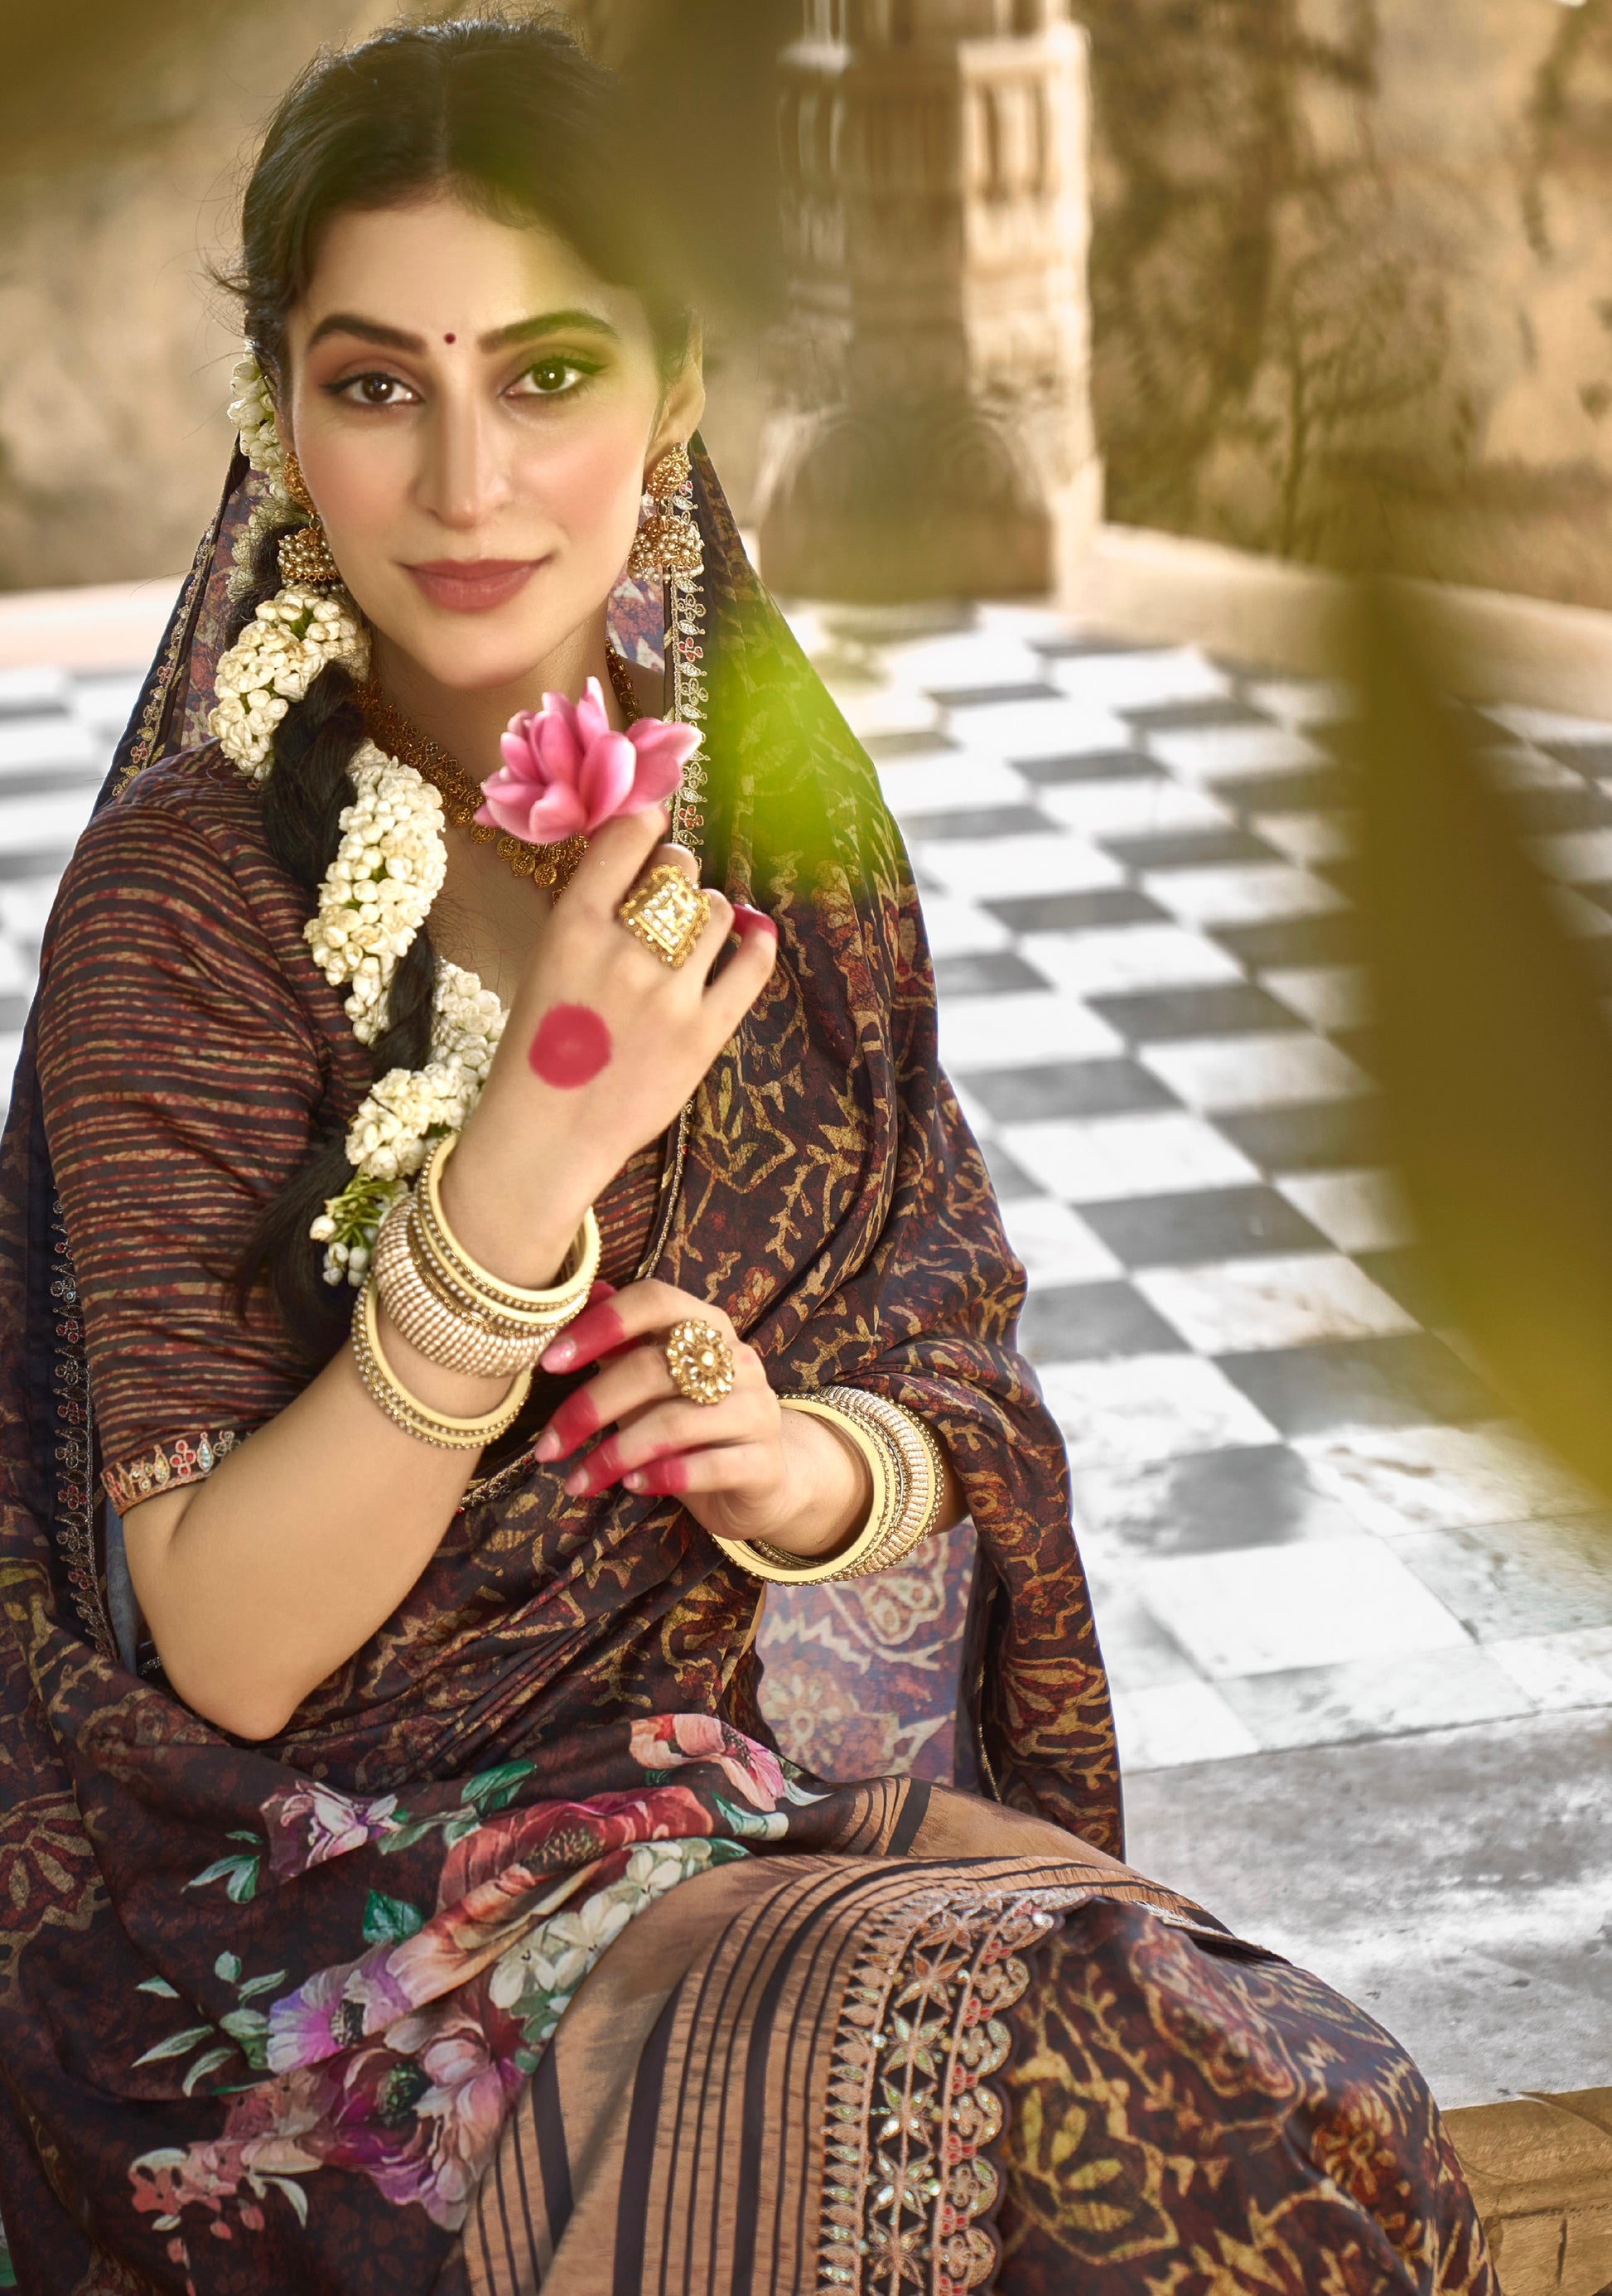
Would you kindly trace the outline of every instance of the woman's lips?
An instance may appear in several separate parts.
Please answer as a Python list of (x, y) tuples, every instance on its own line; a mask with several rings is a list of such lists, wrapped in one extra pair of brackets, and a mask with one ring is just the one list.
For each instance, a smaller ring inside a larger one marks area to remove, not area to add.
[(541, 562), (490, 560), (467, 561), (445, 560), (411, 565), (407, 569), (427, 598), (433, 604), (456, 612), (485, 612), (504, 604), (519, 592)]

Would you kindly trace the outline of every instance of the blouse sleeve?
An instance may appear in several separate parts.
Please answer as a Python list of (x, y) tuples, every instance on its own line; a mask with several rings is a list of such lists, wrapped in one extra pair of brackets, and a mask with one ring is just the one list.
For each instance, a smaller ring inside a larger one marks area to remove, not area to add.
[(284, 1407), (307, 1379), (261, 1290), (241, 1316), (233, 1298), (235, 1264), (254, 1223), (303, 1160), (331, 1082), (331, 1053), (288, 972), (286, 939), (300, 937), (295, 892), (266, 858), (231, 849), (230, 838), (136, 790), (102, 813), (85, 832), (62, 882), (42, 964), (38, 1055), (47, 1140), (84, 1306), (93, 1406), (99, 1423), (107, 1493), (120, 1513), (159, 1491), (201, 1478), (241, 1437)]

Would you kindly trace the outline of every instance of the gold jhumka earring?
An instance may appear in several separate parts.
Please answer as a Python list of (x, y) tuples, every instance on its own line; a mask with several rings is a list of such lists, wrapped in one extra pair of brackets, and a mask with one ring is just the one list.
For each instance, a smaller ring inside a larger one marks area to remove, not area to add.
[(645, 490), (653, 506), (642, 516), (628, 561), (627, 572), (635, 578), (698, 575), (703, 570), (703, 544), (692, 511), (691, 458), (680, 445), (662, 455), (650, 473)]
[(308, 523), (286, 536), (278, 545), (278, 564), (282, 581), (316, 588), (340, 585), (341, 578), (294, 451), (288, 447), (283, 454), (285, 491), (296, 505), (307, 513)]

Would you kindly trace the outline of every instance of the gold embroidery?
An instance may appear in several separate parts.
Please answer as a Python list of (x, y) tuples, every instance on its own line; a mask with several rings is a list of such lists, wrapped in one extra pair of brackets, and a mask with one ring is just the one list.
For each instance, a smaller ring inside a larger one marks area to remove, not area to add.
[(1051, 1934), (1062, 1914), (1092, 1896), (1090, 1889), (1063, 1887), (1026, 1890), (932, 1890), (915, 1892), (876, 1931), (845, 1995), (831, 2081), (818, 2265), (820, 2296), (896, 2296), (908, 2288), (955, 2296), (983, 2288), (996, 2270), (998, 2243), (984, 2222), (998, 2199), (1001, 2175), (989, 2155), (1005, 2125), (1005, 2106), (990, 2083), (1007, 2062), (1011, 2041), (1002, 2016), (1028, 1988), (1029, 1973), (1019, 1952)]
[(144, 1499), (165, 1489), (205, 1480), (216, 1464), (236, 1447), (238, 1438), (232, 1429), (213, 1434), (202, 1430), (193, 1442), (184, 1436), (170, 1447), (158, 1446), (139, 1458), (105, 1465), (102, 1480), (112, 1505), (121, 1516)]
[(188, 659), (193, 631), (195, 604), (210, 575), (223, 516), (220, 510), (200, 539), (158, 662), (152, 668), (137, 730), (113, 794), (119, 794), (151, 760), (166, 709), (183, 659)]

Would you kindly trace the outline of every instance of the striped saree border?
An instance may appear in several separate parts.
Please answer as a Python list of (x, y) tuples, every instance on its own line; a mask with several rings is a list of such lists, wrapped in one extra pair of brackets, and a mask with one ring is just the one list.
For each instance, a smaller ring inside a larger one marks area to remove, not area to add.
[[(1175, 1900), (1111, 1866), (1100, 1871), (1074, 1854), (1066, 1859), (1010, 1857), (932, 1861), (794, 1855), (687, 1882), (605, 1956), (638, 1956), (637, 1974), (618, 1960), (618, 2001), (595, 2013), (584, 1989), (513, 2113), (466, 2229), (463, 2251), (472, 2296), (956, 2296), (991, 2288), (999, 2259), (991, 2224), (1001, 2193), (1004, 2103), (994, 2085), (1011, 2054), (1006, 2013), (1031, 1980), (1022, 1954), (1051, 1935), (1069, 1912), (1099, 1897), (1141, 1903), (1187, 1927)], [(589, 2087), (592, 2099), (575, 2119), (567, 2100)], [(677, 1931), (658, 1939), (655, 1915)]]

